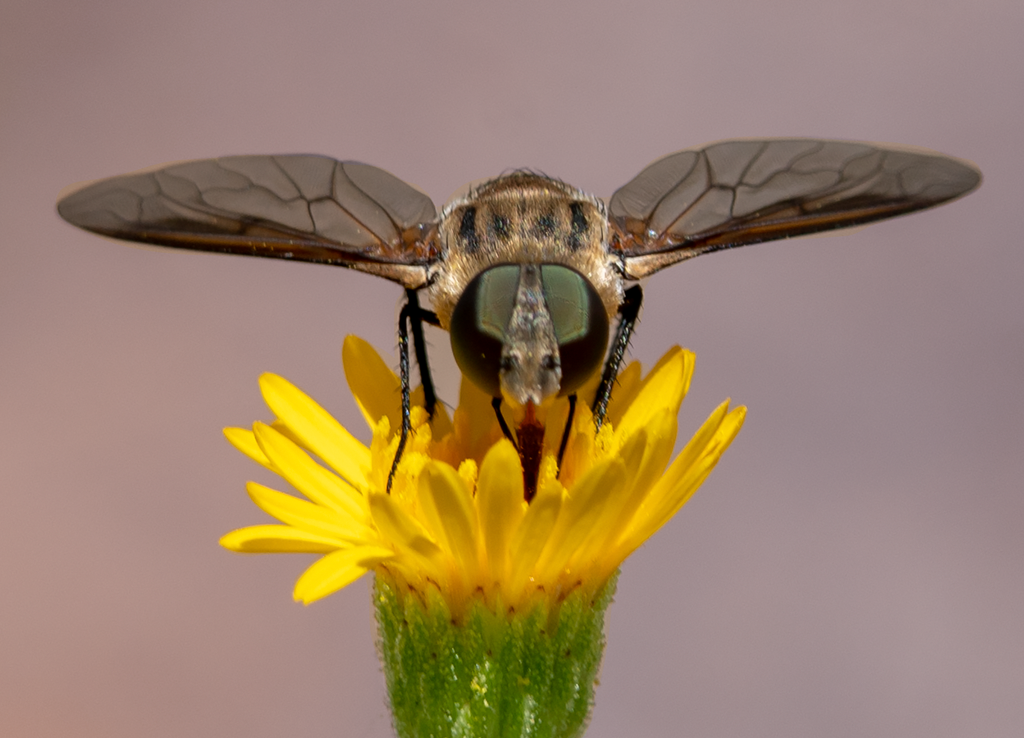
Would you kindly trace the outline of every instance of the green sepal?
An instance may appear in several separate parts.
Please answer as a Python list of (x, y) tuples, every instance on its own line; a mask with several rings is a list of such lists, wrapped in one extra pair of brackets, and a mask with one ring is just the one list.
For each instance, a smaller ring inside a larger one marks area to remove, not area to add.
[(444, 599), (433, 589), (426, 595), (404, 593), (387, 575), (379, 572), (375, 577), (374, 598), (378, 627), (378, 648), (382, 661), (396, 732), (400, 738), (569, 738), (581, 735), (586, 727), (604, 647), (604, 615), (614, 592), (617, 573), (596, 594), (586, 595), (577, 590), (556, 604), (541, 600), (527, 611), (511, 613), (499, 605), (492, 609), (481, 600), (474, 600), (456, 620)]

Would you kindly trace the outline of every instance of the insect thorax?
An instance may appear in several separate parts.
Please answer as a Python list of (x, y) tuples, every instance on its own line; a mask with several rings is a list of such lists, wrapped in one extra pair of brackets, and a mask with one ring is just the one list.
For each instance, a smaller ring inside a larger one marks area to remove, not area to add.
[(447, 329), (455, 303), (473, 277), (490, 266), (505, 263), (552, 263), (570, 266), (588, 279), (597, 291), (611, 321), (622, 299), (621, 278), (607, 249), (608, 230), (606, 210), (603, 202), (559, 181), (530, 172), (517, 171), (490, 181), (446, 205), (440, 217), (440, 235), (442, 254), (439, 268), (429, 288), (429, 297), (443, 327)]

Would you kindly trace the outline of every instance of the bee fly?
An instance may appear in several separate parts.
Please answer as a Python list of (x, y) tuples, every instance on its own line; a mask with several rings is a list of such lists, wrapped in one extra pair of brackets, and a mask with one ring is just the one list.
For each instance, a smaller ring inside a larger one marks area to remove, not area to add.
[[(72, 224), (105, 236), (178, 248), (288, 259), (349, 267), (397, 282), (407, 291), (399, 322), (403, 428), (388, 482), (389, 490), (410, 430), (409, 334), (420, 369), (427, 411), (432, 414), (437, 401), (428, 368), (422, 323), (449, 330), (455, 358), (464, 375), (489, 395), (502, 431), (519, 449), (528, 501), (535, 493), (544, 431), (535, 411), (556, 396), (567, 396), (570, 410), (557, 458), (562, 463), (578, 389), (604, 365), (592, 411), (599, 428), (642, 303), (641, 279), (677, 262), (711, 251), (866, 223), (938, 205), (970, 192), (980, 183), (980, 173), (971, 164), (931, 152), (822, 139), (731, 140), (671, 154), (649, 165), (605, 202), (557, 180), (525, 170), (502, 175), (447, 203), (439, 217), (429, 197), (378, 167), (314, 155), (238, 156), (182, 163), (92, 183), (58, 202), (59, 215)], [(514, 435), (500, 411), (503, 401), (526, 412)], [(419, 291), (425, 291), (434, 311), (420, 307)], [(617, 320), (609, 351), (610, 324)]]

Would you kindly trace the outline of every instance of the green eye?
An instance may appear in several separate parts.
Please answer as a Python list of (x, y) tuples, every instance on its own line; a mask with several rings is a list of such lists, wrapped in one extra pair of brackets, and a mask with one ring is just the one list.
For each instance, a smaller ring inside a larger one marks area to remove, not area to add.
[[(517, 264), (505, 264), (489, 268), (476, 276), (467, 286), (453, 310), (450, 328), (453, 353), (461, 370), (473, 383), (492, 396), (501, 397), (500, 375), (503, 346), (508, 334), (508, 326), (514, 310), (522, 266)], [(604, 358), (608, 340), (608, 322), (602, 301), (593, 286), (579, 272), (561, 265), (545, 264), (540, 266), (542, 291), (541, 301), (550, 316), (558, 346), (561, 369), (560, 394), (565, 395), (574, 391), (596, 372)]]
[(494, 397), (501, 396), (499, 377), (503, 340), (512, 313), (519, 280), (520, 266), (509, 264), (492, 267), (478, 274), (463, 291), (452, 313), (450, 331), (453, 354), (463, 374), (482, 390)]
[(604, 359), (608, 343), (609, 325), (603, 304), (595, 289), (587, 279), (578, 272), (565, 265), (542, 265), (541, 274), (544, 296), (554, 327), (560, 353), (562, 377), (560, 395), (570, 394), (583, 384), (597, 371)]

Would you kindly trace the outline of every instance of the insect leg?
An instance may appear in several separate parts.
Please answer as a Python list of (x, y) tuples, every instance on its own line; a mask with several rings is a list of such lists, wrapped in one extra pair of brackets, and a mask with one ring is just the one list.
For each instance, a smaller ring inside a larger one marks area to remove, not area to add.
[(626, 351), (640, 311), (643, 296), (641, 287), (638, 283), (625, 291), (623, 302), (619, 309), (619, 320), (614, 341), (605, 365), (592, 408), (596, 427), (600, 429), (604, 421), (613, 386)]
[(576, 393), (573, 393), (568, 396), (568, 414), (560, 444), (557, 460), (559, 470), (560, 471), (564, 455), (567, 445), (570, 431), (574, 417), (576, 405), (577, 397)]
[[(414, 303), (410, 300), (402, 307), (399, 317), (399, 363), (400, 371), (402, 410), (402, 421), (399, 441), (395, 456), (388, 478), (386, 492), (390, 493), (394, 478), (411, 429), (411, 397), (409, 357), (409, 324), (418, 322), (412, 318), (412, 313), (418, 311), (418, 304), (413, 307)], [(408, 292), (415, 298), (415, 291), (409, 290)]]
[(507, 423), (504, 418), (500, 408), (502, 401), (502, 397), (493, 397), (491, 403), (499, 424), (504, 436), (511, 441), (517, 452), (520, 450)]
[(434, 386), (430, 372), (422, 323), (426, 322), (432, 325), (439, 326), (439, 322), (435, 313), (421, 309), (418, 298), (418, 292), (414, 289), (406, 289), (407, 302), (402, 312), (408, 311), (407, 316), (410, 322), (414, 348), (424, 394), (424, 406), (429, 416), (433, 418), (437, 400)]
[(439, 327), (439, 320), (434, 312), (421, 309), (419, 304), (417, 290), (406, 289), (407, 300), (399, 314), (399, 358), (402, 400), (402, 423), (398, 447), (389, 475), (386, 492), (390, 493), (394, 477), (411, 429), (411, 388), (409, 358), (409, 333), (411, 328), (413, 343), (424, 391), (424, 406), (431, 418), (436, 406), (436, 395), (430, 374), (422, 326), (423, 321)]

